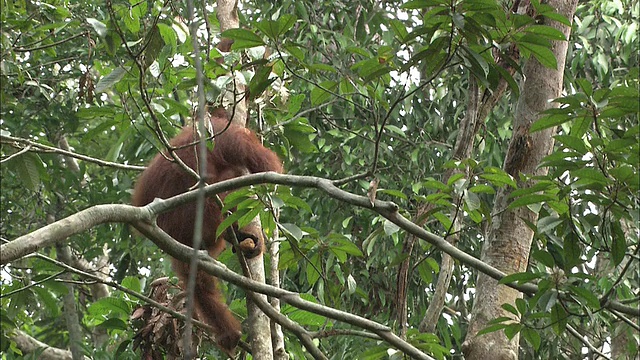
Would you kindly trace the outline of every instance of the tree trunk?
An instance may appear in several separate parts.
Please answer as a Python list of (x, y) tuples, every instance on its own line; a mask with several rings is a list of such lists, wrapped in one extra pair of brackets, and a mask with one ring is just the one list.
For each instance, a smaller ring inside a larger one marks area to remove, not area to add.
[[(233, 80), (225, 93), (223, 95), (223, 102), (222, 106), (230, 112), (231, 120), (235, 123), (246, 127), (248, 114), (247, 99), (248, 99), (245, 86)], [(238, 0), (217, 0), (217, 5), (216, 14), (220, 24), (220, 31), (223, 32), (229, 29), (234, 29), (239, 28), (238, 5)], [(223, 51), (229, 51), (231, 46), (231, 42), (224, 42)], [(230, 76), (236, 76), (233, 72)], [(238, 76), (242, 76), (240, 73)]]
[(70, 351), (53, 347), (41, 342), (22, 331), (17, 329), (13, 329), (7, 333), (7, 337), (12, 341), (16, 343), (16, 347), (21, 350), (23, 354), (30, 354), (40, 350), (43, 350), (38, 356), (38, 360), (72, 360), (72, 355)]
[[(82, 331), (79, 320), (77, 306), (76, 308), (75, 287), (70, 283), (66, 283), (65, 285), (68, 291), (63, 297), (63, 306), (64, 316), (69, 336), (69, 346), (72, 357), (73, 360), (80, 360), (84, 359), (82, 347), (83, 341)], [(58, 259), (66, 264), (70, 264), (72, 256), (69, 246), (65, 244), (58, 244), (56, 247)], [(65, 273), (60, 277), (64, 280), (71, 281), (72, 277), (70, 273)]]
[[(252, 351), (252, 358), (259, 360), (269, 360), (273, 359), (273, 350), (271, 336), (271, 328), (270, 319), (251, 301), (247, 297), (248, 319)], [(247, 95), (245, 87), (234, 80), (229, 90), (225, 93), (223, 106), (227, 109), (234, 123), (246, 126), (248, 113), (247, 102)], [(239, 28), (238, 7), (238, 0), (217, 0), (217, 15), (220, 25), (220, 30), (223, 31), (234, 28)], [(265, 283), (265, 274), (263, 253), (259, 255), (246, 261), (249, 269), (250, 277), (254, 280)], [(259, 294), (254, 295), (262, 297), (264, 301), (268, 303), (267, 295)], [(259, 220), (254, 220), (259, 228), (260, 228)], [(231, 104), (227, 108), (227, 102)]]
[[(548, 129), (530, 134), (529, 129), (532, 123), (539, 117), (539, 113), (555, 105), (549, 101), (561, 95), (568, 41), (554, 41), (551, 49), (557, 60), (557, 69), (546, 68), (533, 58), (528, 60), (524, 68), (524, 80), (520, 97), (516, 107), (512, 138), (506, 156), (504, 170), (519, 181), (519, 174), (536, 175), (546, 174), (547, 169), (537, 169), (541, 159), (553, 150), (555, 128)], [(479, 274), (476, 286), (475, 300), (471, 315), (471, 320), (463, 347), (465, 358), (469, 360), (480, 359), (512, 360), (518, 358), (518, 349), (519, 335), (509, 340), (501, 330), (480, 336), (475, 335), (487, 326), (489, 321), (502, 316), (511, 316), (500, 306), (505, 303), (512, 304), (523, 295), (515, 290), (502, 285), (498, 285), (497, 281), (483, 274)], [(524, 272), (527, 267), (533, 232), (525, 222), (537, 222), (537, 214), (524, 207), (511, 210), (507, 209), (510, 202), (509, 195), (513, 189), (503, 188), (497, 192), (491, 223), (482, 252), (481, 259), (487, 263), (507, 273)], [(577, 0), (553, 0), (548, 2), (560, 14), (571, 20), (577, 5)], [(568, 39), (571, 28), (545, 18), (544, 23), (554, 27), (563, 32)], [(528, 187), (533, 184), (518, 181), (518, 187)]]
[[(289, 360), (289, 356), (285, 349), (284, 336), (281, 325), (271, 320), (271, 336), (274, 355), (274, 360)], [(270, 283), (271, 285), (279, 288), (281, 284), (280, 282), (279, 255), (280, 243), (277, 241), (272, 241), (269, 247), (270, 257)], [(273, 308), (279, 312), (281, 308), (280, 299), (273, 297), (270, 303)], [(272, 239), (278, 239), (278, 230), (277, 226), (273, 229)], [(277, 210), (274, 215), (276, 219), (280, 218)]]

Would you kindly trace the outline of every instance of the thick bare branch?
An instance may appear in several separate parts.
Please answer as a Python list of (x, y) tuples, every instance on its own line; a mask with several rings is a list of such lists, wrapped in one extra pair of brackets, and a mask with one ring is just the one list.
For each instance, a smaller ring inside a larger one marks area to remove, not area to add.
[(32, 353), (40, 349), (44, 349), (39, 355), (39, 360), (72, 360), (72, 356), (70, 351), (63, 349), (52, 347), (32, 337), (26, 333), (17, 329), (8, 332), (8, 338), (16, 343), (17, 348), (21, 350), (25, 354)]
[[(427, 231), (404, 217), (397, 211), (398, 206), (392, 202), (377, 200), (372, 204), (368, 197), (353, 194), (336, 187), (331, 180), (317, 177), (278, 174), (271, 172), (248, 175), (224, 181), (204, 187), (208, 196), (248, 186), (269, 183), (290, 186), (315, 188), (321, 190), (331, 197), (349, 204), (373, 210), (411, 234), (415, 235), (450, 255), (455, 259), (474, 268), (496, 280), (500, 280), (505, 276), (503, 272), (460, 250), (450, 244), (443, 238)], [(0, 246), (0, 264), (3, 265), (37, 251), (43, 247), (52, 245), (70, 236), (87, 230), (99, 224), (114, 222), (144, 224), (153, 224), (153, 220), (156, 215), (195, 200), (197, 189), (171, 198), (162, 200), (158, 199), (146, 206), (139, 208), (128, 205), (96, 205)], [(625, 305), (615, 301), (610, 301), (604, 305), (627, 315), (640, 316), (640, 309)], [(533, 296), (539, 290), (535, 284), (518, 285), (513, 283), (508, 286)]]

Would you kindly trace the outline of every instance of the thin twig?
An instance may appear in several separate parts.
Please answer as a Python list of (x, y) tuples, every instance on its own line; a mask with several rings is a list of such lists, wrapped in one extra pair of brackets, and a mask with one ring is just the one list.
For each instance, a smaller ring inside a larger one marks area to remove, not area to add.
[(27, 152), (31, 149), (32, 145), (27, 145), (27, 146), (23, 148), (19, 151), (6, 157), (6, 158), (0, 160), (0, 163), (3, 163), (8, 161), (15, 157), (19, 156)]
[(608, 360), (612, 359), (606, 355), (599, 350), (593, 345), (592, 345), (586, 337), (582, 335), (575, 329), (569, 325), (566, 325), (567, 330), (577, 339), (593, 352), (603, 358)]
[[(142, 166), (129, 165), (112, 162), (107, 161), (80, 154), (55, 147), (38, 143), (34, 141), (26, 139), (4, 135), (0, 135), (0, 142), (16, 148), (29, 149), (29, 148), (34, 148), (30, 151), (42, 153), (55, 153), (75, 158), (100, 165), (119, 169), (139, 171), (142, 171), (146, 168)], [(19, 144), (26, 144), (25, 148)], [(9, 159), (8, 158), (1, 161), (3, 162)], [(18, 153), (11, 155), (14, 156)]]
[(63, 39), (59, 41), (37, 47), (31, 48), (22, 48), (24, 47), (17, 48), (13, 48), (13, 51), (18, 52), (31, 52), (57, 46), (62, 44), (66, 42), (82, 36), (88, 35), (88, 31), (86, 31), (70, 36), (69, 38)]

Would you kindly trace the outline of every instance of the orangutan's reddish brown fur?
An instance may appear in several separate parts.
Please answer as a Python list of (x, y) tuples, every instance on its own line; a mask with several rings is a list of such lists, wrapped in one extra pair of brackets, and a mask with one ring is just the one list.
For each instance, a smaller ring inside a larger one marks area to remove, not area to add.
[[(207, 183), (214, 183), (243, 175), (247, 172), (254, 173), (270, 171), (283, 172), (282, 163), (275, 153), (263, 146), (253, 132), (241, 126), (229, 125), (224, 110), (218, 109), (212, 115), (211, 122), (216, 133), (228, 129), (215, 137), (213, 150), (208, 150), (207, 165)], [(196, 309), (199, 317), (213, 327), (216, 340), (221, 348), (230, 353), (234, 350), (241, 336), (241, 327), (239, 321), (233, 316), (221, 297), (215, 278), (199, 270), (196, 281), (195, 297)], [(158, 154), (139, 178), (134, 190), (132, 204), (138, 206), (143, 206), (158, 198), (164, 199), (186, 192), (195, 184), (195, 179), (177, 164)], [(195, 203), (190, 203), (158, 216), (157, 222), (159, 227), (181, 243), (191, 246), (194, 233)], [(203, 233), (203, 246), (212, 257), (216, 258), (225, 248), (225, 242), (222, 237), (216, 238), (216, 230), (222, 220), (220, 209), (213, 200), (207, 199), (205, 206)], [(242, 249), (246, 256), (254, 256), (263, 252), (262, 232), (254, 228), (245, 228), (238, 231), (243, 237), (238, 240), (243, 241), (246, 237), (254, 240), (253, 249), (248, 249), (244, 241)], [(175, 150), (176, 155), (189, 167), (197, 171), (196, 145)], [(179, 147), (196, 142), (196, 136), (192, 126), (186, 126), (180, 134), (171, 141), (172, 147)], [(186, 284), (190, 266), (173, 258), (172, 266), (184, 284)], [(225, 193), (219, 195), (224, 198)]]

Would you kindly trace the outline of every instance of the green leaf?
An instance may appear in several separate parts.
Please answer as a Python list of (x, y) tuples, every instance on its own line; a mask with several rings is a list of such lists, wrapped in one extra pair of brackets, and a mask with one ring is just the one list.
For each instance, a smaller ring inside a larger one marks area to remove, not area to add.
[(501, 324), (496, 324), (490, 325), (479, 331), (476, 336), (478, 336), (494, 332), (499, 331), (506, 328), (507, 326), (506, 322)]
[(625, 182), (637, 177), (637, 173), (632, 166), (623, 164), (618, 167), (611, 168), (608, 173), (619, 182)]
[(300, 111), (303, 102), (306, 97), (304, 94), (298, 94), (290, 97), (289, 101), (288, 114), (287, 116), (291, 116), (291, 117), (298, 113), (298, 111)]
[(158, 23), (157, 26), (160, 35), (164, 43), (169, 46), (174, 52), (177, 47), (177, 35), (174, 29), (170, 26), (162, 23)]
[(588, 115), (580, 116), (574, 119), (572, 126), (571, 125), (570, 135), (578, 138), (582, 138), (586, 133), (589, 129), (594, 120), (592, 116)]
[(515, 181), (509, 174), (503, 173), (497, 173), (495, 174), (481, 174), (480, 177), (485, 179), (491, 182), (494, 186), (507, 185), (517, 189), (517, 185)]
[(508, 209), (512, 209), (533, 204), (541, 204), (553, 200), (557, 200), (556, 196), (545, 194), (530, 194), (521, 197), (517, 199), (510, 203)]
[(294, 239), (298, 240), (298, 241), (302, 239), (303, 235), (303, 231), (296, 225), (291, 223), (282, 223), (281, 225)]
[(437, 180), (428, 180), (423, 183), (424, 188), (431, 189), (439, 191), (448, 191), (449, 187), (443, 183)]
[(581, 245), (577, 236), (574, 232), (571, 232), (565, 236), (563, 248), (564, 248), (565, 270), (571, 270), (575, 266), (582, 263), (581, 257), (582, 253), (582, 249)]
[(129, 328), (128, 324), (121, 319), (117, 318), (109, 318), (98, 325), (99, 328), (105, 329), (122, 330), (124, 331), (129, 329)]
[(623, 232), (619, 222), (611, 224), (612, 233), (611, 253), (611, 257), (615, 266), (617, 266), (621, 263), (624, 258), (625, 254), (627, 250), (627, 246), (624, 232)]
[(504, 332), (508, 339), (513, 339), (514, 336), (517, 335), (524, 326), (522, 324), (518, 323), (511, 323), (505, 327)]
[(232, 29), (229, 29), (220, 34), (221, 37), (230, 39), (234, 41), (231, 48), (234, 50), (239, 50), (243, 49), (256, 47), (265, 45), (265, 44), (261, 37), (250, 31), (245, 29), (236, 28)]
[(312, 64), (308, 65), (309, 70), (313, 72), (324, 71), (332, 73), (336, 73), (337, 71), (334, 66), (333, 66), (326, 64), (318, 63), (314, 63), (316, 64)]
[(465, 174), (461, 173), (456, 173), (452, 175), (451, 175), (447, 181), (447, 185), (451, 185), (458, 181), (459, 180), (465, 177)]
[(102, 22), (94, 18), (87, 18), (86, 20), (92, 27), (95, 30), (99, 37), (104, 38), (107, 34), (107, 26)]
[(321, 275), (318, 270), (322, 269), (320, 262), (320, 258), (317, 253), (310, 258), (305, 270), (308, 283), (312, 286), (319, 280)]
[(543, 36), (546, 38), (551, 40), (566, 41), (566, 38), (563, 32), (553, 27), (546, 25), (529, 25), (525, 30), (525, 32)]
[(247, 214), (250, 210), (248, 209), (238, 209), (228, 216), (221, 222), (216, 231), (216, 238), (221, 236), (227, 229), (235, 223), (243, 216)]
[(529, 342), (536, 351), (538, 351), (540, 347), (541, 343), (541, 338), (540, 334), (536, 330), (529, 328), (524, 328), (521, 332), (521, 336), (528, 342)]
[[(126, 27), (131, 33), (136, 34), (139, 32), (140, 28), (140, 19), (137, 11), (123, 11), (124, 15), (123, 13), (122, 19), (125, 24)], [(138, 6), (134, 8), (139, 8)]]
[(311, 133), (315, 131), (314, 128), (303, 123), (291, 123), (284, 126), (284, 135), (295, 149), (304, 153), (313, 153), (318, 151), (316, 147), (311, 140)]
[(526, 50), (532, 53), (537, 60), (544, 66), (551, 69), (557, 69), (557, 60), (555, 56), (551, 50), (547, 47), (540, 45), (524, 42), (519, 42), (518, 44), (521, 50)]
[(519, 314), (518, 311), (513, 305), (506, 303), (505, 303), (500, 306), (504, 309), (504, 310), (516, 316), (520, 315)]
[(274, 41), (278, 39), (279, 36), (287, 32), (294, 25), (296, 21), (296, 17), (290, 14), (285, 14), (280, 16), (277, 20), (264, 20), (257, 23), (256, 27), (269, 38)]
[(378, 193), (382, 193), (390, 195), (401, 199), (406, 200), (408, 199), (406, 195), (401, 191), (393, 189), (380, 189), (379, 188)]
[(527, 301), (521, 298), (516, 298), (515, 303), (518, 310), (518, 312), (520, 315), (524, 315), (527, 313), (529, 308), (528, 305)]
[(401, 5), (401, 9), (422, 9), (433, 6), (442, 5), (448, 4), (448, 1), (442, 0), (411, 0)]
[(479, 79), (485, 79), (489, 73), (489, 65), (485, 59), (479, 54), (471, 49), (467, 47), (462, 48), (467, 55), (465, 58), (470, 61), (471, 66), (471, 70), (476, 74)]
[(571, 294), (578, 298), (578, 302), (579, 301), (590, 308), (590, 313), (600, 309), (600, 302), (598, 298), (591, 289), (588, 289), (584, 287), (578, 286), (569, 286)]
[(537, 224), (537, 231), (541, 233), (545, 233), (551, 231), (564, 221), (564, 220), (556, 216), (549, 216), (539, 219), (539, 220)]
[[(240, 218), (238, 220), (238, 228), (242, 229), (243, 228), (253, 221), (264, 209), (261, 207), (255, 207), (253, 208), (252, 208), (245, 214)], [(243, 239), (239, 239), (240, 241)]]
[(545, 116), (544, 116), (539, 119), (532, 124), (530, 129), (530, 133), (532, 133), (545, 129), (560, 125), (573, 119), (569, 114), (550, 114)]
[(391, 19), (389, 23), (390, 28), (391, 28), (394, 33), (402, 43), (404, 43), (408, 36), (408, 32), (403, 22), (399, 20), (395, 19)]
[(116, 162), (120, 154), (125, 141), (128, 139), (132, 132), (131, 133), (132, 126), (125, 131), (121, 135), (115, 143), (110, 147), (109, 151), (106, 156), (106, 161)]
[(504, 284), (515, 283), (521, 284), (525, 283), (530, 282), (533, 280), (540, 278), (540, 275), (538, 274), (533, 273), (529, 272), (520, 272), (522, 273), (518, 273), (510, 274), (506, 276), (499, 281), (500, 284)]
[(417, 267), (418, 273), (420, 277), (420, 278), (424, 284), (431, 284), (433, 280), (432, 269), (425, 263), (427, 262), (420, 262)]
[(111, 56), (115, 56), (117, 50), (121, 43), (121, 39), (114, 30), (110, 30), (104, 39), (107, 53)]
[(630, 149), (633, 145), (638, 144), (638, 139), (630, 138), (623, 139), (615, 139), (606, 144), (604, 151), (610, 154), (620, 153), (624, 153)]
[(488, 185), (484, 184), (477, 184), (479, 185), (475, 185), (470, 188), (469, 187), (469, 191), (474, 193), (478, 193), (495, 194), (495, 189), (492, 187)]
[(36, 191), (41, 183), (41, 179), (40, 172), (42, 171), (46, 173), (46, 170), (41, 159), (37, 154), (30, 152), (25, 153), (11, 159), (9, 163), (14, 170), (15, 170), (25, 187), (33, 191)]
[(571, 21), (564, 16), (558, 13), (549, 11), (551, 12), (546, 12), (539, 14), (541, 15), (548, 18), (552, 20), (554, 20), (569, 27), (571, 27)]
[(304, 61), (305, 55), (304, 51), (297, 46), (293, 45), (285, 45), (284, 47), (285, 51), (294, 57), (300, 62)]
[(361, 250), (355, 244), (348, 240), (343, 238), (338, 238), (340, 239), (335, 239), (335, 243), (333, 247), (333, 248), (338, 249), (347, 253), (348, 254), (360, 257), (360, 256), (364, 256)]
[(567, 324), (568, 316), (566, 311), (561, 304), (556, 303), (551, 310), (551, 324), (553, 329), (557, 335), (561, 335), (565, 330)]
[(438, 274), (440, 271), (440, 267), (438, 262), (432, 257), (428, 257), (425, 261), (433, 271), (434, 273)]
[(481, 206), (481, 201), (479, 197), (475, 193), (465, 190), (464, 193), (463, 197), (468, 211), (473, 211), (479, 209)]
[(576, 150), (579, 153), (583, 155), (587, 153), (588, 150), (583, 139), (579, 137), (568, 135), (557, 135), (553, 137), (564, 146), (570, 149)]
[(555, 265), (555, 261), (552, 255), (548, 252), (543, 250), (538, 250), (540, 251), (535, 251), (532, 256), (535, 259), (542, 264), (549, 268), (553, 268)]
[(142, 290), (140, 279), (134, 276), (127, 276), (122, 280), (121, 285), (126, 288), (133, 291), (137, 292), (141, 292)]
[(389, 236), (399, 231), (400, 229), (397, 225), (387, 219), (384, 219), (383, 225), (384, 231), (387, 236)]
[(257, 69), (249, 84), (249, 91), (251, 99), (255, 99), (259, 97), (276, 79), (276, 77), (270, 78), (269, 77), (272, 71), (272, 66), (262, 66)]
[(111, 297), (105, 297), (91, 304), (88, 308), (89, 313), (94, 315), (98, 315), (105, 316), (112, 313), (120, 315), (129, 316), (131, 312), (131, 309), (128, 303), (124, 300), (119, 298)]
[(37, 301), (43, 305), (49, 315), (53, 317), (56, 317), (60, 315), (60, 308), (58, 303), (58, 299), (54, 297), (54, 296), (48, 289), (38, 286), (33, 287), (34, 292), (37, 296)]
[(448, 231), (450, 228), (451, 230), (452, 222), (449, 218), (449, 217), (440, 212), (436, 212), (432, 215), (443, 225), (443, 227)]
[(122, 79), (127, 72), (126, 68), (119, 66), (110, 73), (99, 80), (94, 90), (96, 94), (103, 92), (107, 90)]
[(599, 169), (591, 168), (583, 168), (570, 171), (572, 176), (576, 177), (580, 180), (585, 180), (591, 183), (592, 182), (604, 184), (607, 184), (609, 181), (602, 173)]
[(317, 86), (312, 89), (310, 98), (312, 106), (317, 106), (324, 103), (331, 97), (337, 86), (337, 83), (334, 81), (324, 81)]

